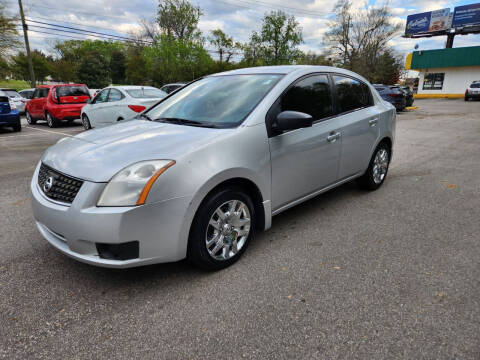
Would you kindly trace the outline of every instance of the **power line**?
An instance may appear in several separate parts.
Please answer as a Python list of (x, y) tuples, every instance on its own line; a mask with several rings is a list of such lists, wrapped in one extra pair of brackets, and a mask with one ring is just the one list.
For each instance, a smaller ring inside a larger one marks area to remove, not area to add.
[[(86, 33), (92, 34), (99, 35), (103, 37), (110, 37), (117, 38), (120, 40), (145, 42), (147, 43), (151, 43), (150, 41), (144, 40), (139, 40), (122, 36), (115, 35), (104, 33), (88, 30), (72, 27), (65, 26), (56, 24), (38, 21), (27, 19), (27, 21), (52, 27), (60, 28), (62, 29), (51, 29), (53, 30), (67, 32), (71, 32), (73, 31), (62, 30), (65, 29), (80, 31)], [(38, 25), (29, 25), (40, 28), (48, 29), (50, 28)]]

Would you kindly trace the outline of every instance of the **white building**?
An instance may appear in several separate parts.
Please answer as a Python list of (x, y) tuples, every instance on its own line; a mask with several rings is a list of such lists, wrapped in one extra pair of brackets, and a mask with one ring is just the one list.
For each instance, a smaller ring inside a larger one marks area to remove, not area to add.
[(417, 98), (433, 98), (438, 97), (459, 98), (464, 97), (465, 91), (474, 80), (480, 80), (480, 46), (472, 47), (450, 48), (434, 50), (416, 51), (407, 56), (406, 65), (406, 69), (419, 71), (419, 78), (418, 93), (414, 96)]

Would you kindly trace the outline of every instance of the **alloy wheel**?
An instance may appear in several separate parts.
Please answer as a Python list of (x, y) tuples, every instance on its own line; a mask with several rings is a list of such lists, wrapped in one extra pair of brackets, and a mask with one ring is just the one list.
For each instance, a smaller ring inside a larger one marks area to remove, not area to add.
[(384, 179), (386, 175), (388, 169), (389, 161), (389, 155), (387, 150), (383, 148), (380, 148), (378, 152), (376, 154), (374, 160), (372, 172), (373, 176), (373, 179), (376, 184), (380, 184)]
[(211, 217), (206, 231), (205, 242), (207, 250), (210, 256), (216, 260), (221, 261), (227, 260), (233, 257), (242, 249), (246, 242), (250, 233), (251, 221), (250, 212), (246, 204), (239, 200), (230, 200), (217, 208)]

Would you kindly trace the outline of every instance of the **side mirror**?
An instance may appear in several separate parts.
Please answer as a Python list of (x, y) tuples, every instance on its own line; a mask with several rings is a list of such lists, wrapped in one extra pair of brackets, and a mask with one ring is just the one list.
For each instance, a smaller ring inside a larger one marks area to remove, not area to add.
[(313, 119), (311, 115), (305, 113), (293, 111), (284, 111), (277, 115), (275, 123), (274, 129), (278, 131), (284, 131), (293, 130), (301, 128), (312, 127)]

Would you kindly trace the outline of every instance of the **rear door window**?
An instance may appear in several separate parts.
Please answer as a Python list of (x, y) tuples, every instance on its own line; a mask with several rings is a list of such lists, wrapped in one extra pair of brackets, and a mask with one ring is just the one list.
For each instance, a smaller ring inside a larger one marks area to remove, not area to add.
[(43, 98), (47, 97), (49, 89), (47, 88), (38, 88), (34, 90), (33, 98)]
[(338, 112), (343, 113), (353, 111), (370, 106), (374, 103), (372, 97), (369, 87), (365, 84), (355, 79), (343, 76), (335, 75), (333, 78), (336, 90), (338, 107)]

